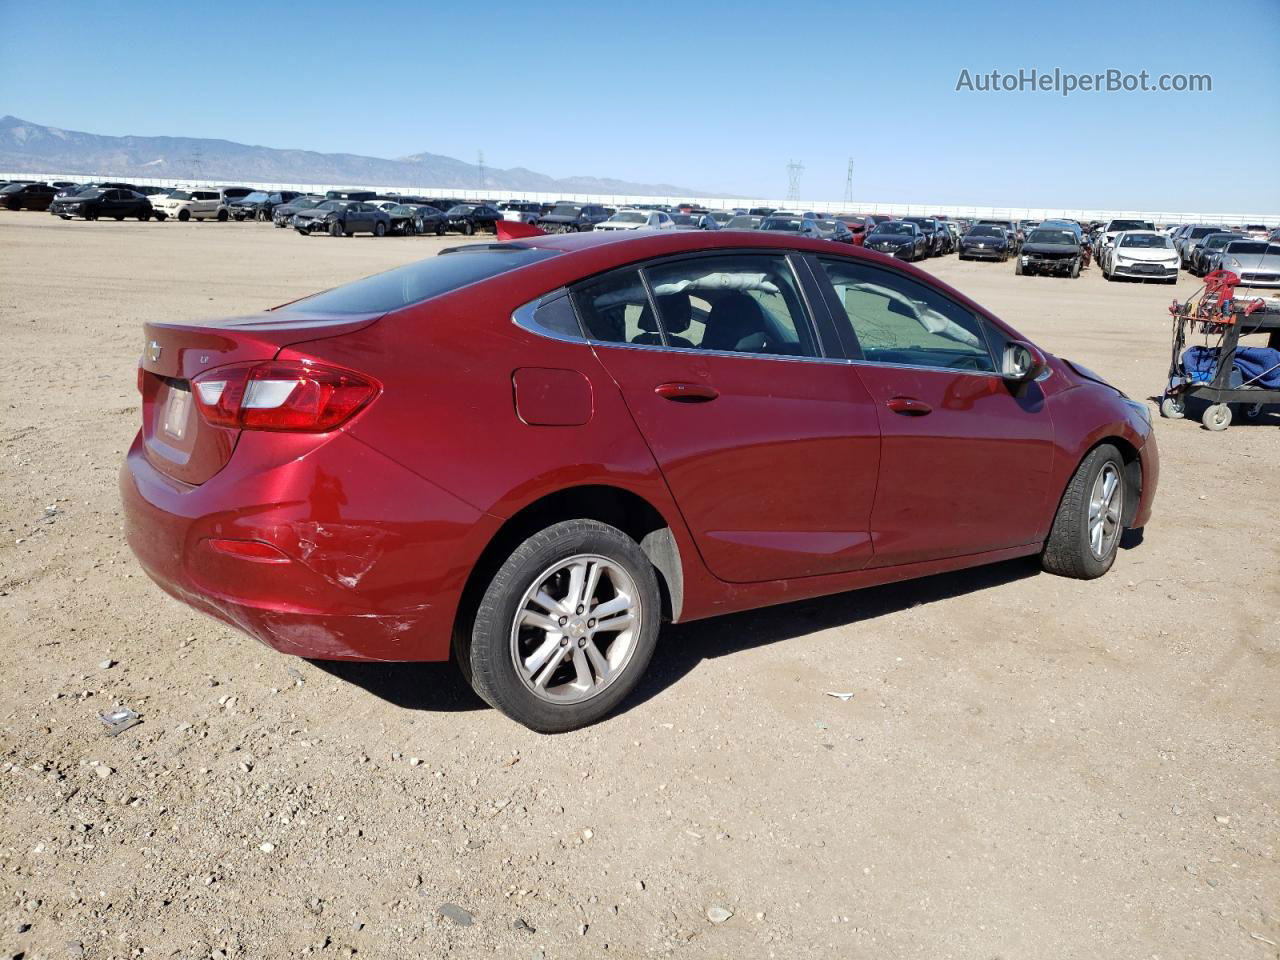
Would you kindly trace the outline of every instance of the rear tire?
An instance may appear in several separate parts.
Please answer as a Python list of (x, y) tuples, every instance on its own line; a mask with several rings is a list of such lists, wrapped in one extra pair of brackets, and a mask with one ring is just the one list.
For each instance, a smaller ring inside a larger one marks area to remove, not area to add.
[[(564, 732), (592, 724), (610, 713), (633, 690), (652, 657), (659, 629), (660, 599), (655, 569), (634, 541), (618, 529), (595, 520), (579, 519), (554, 524), (524, 541), (497, 570), (480, 601), (468, 635), (458, 638), (457, 656), (474, 689), (486, 701), (512, 719), (536, 731), (546, 733)], [(626, 627), (596, 635), (592, 607), (611, 607), (600, 622), (629, 615)], [(594, 588), (588, 594), (583, 584), (576, 601), (570, 567), (593, 568), (597, 570)], [(533, 680), (545, 670), (551, 671), (540, 683)], [(601, 664), (612, 669), (602, 674)]]
[(1126, 491), (1123, 461), (1117, 448), (1110, 444), (1102, 444), (1091, 450), (1076, 470), (1064, 493), (1041, 556), (1042, 567), (1048, 572), (1077, 579), (1094, 579), (1106, 573), (1114, 562), (1122, 531)]

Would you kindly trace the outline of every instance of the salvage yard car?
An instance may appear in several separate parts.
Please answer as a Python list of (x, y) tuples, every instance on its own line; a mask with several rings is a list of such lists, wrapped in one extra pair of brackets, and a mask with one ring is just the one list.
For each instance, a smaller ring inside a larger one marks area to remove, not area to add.
[(153, 211), (149, 199), (129, 189), (117, 188), (86, 188), (73, 196), (54, 199), (49, 208), (50, 213), (66, 220), (81, 216), (88, 221), (106, 217), (121, 221), (127, 217), (144, 221), (152, 219)]
[(864, 249), (871, 250), (908, 261), (927, 258), (930, 241), (915, 223), (902, 220), (889, 220), (878, 224), (869, 232), (864, 244)]
[(1100, 266), (1105, 279), (1114, 280), (1118, 278), (1155, 279), (1172, 284), (1177, 282), (1180, 262), (1178, 253), (1169, 237), (1153, 230), (1129, 230), (1118, 234), (1111, 245), (1104, 247), (1100, 255)]
[(1016, 259), (1015, 273), (1019, 275), (1044, 274), (1054, 274), (1077, 278), (1080, 272), (1082, 259), (1081, 242), (1076, 232), (1058, 228), (1034, 228), (1027, 236)]
[(960, 260), (977, 259), (992, 259), (1002, 261), (1007, 260), (1012, 246), (1005, 228), (993, 225), (980, 224), (973, 227), (960, 238), (958, 256)]
[(606, 220), (596, 225), (594, 230), (607, 231), (648, 229), (661, 230), (676, 230), (676, 224), (672, 216), (662, 211), (634, 209), (621, 209)]
[(313, 207), (298, 211), (291, 220), (291, 224), (298, 233), (309, 236), (313, 233), (326, 233), (334, 237), (352, 237), (357, 233), (366, 232), (378, 237), (385, 236), (390, 231), (391, 219), (387, 213), (366, 201), (327, 200)]
[(46, 183), (10, 183), (0, 188), (0, 204), (9, 210), (26, 209), (36, 211), (43, 211), (49, 208), (57, 192), (55, 187)]
[(548, 234), (588, 231), (608, 219), (611, 214), (601, 205), (587, 204), (557, 203), (550, 212), (541, 216), (536, 224)]
[(1243, 287), (1258, 288), (1280, 288), (1280, 243), (1249, 239), (1236, 239), (1215, 255), (1211, 265), (1213, 269), (1225, 269), (1237, 274)]
[(1098, 578), (1112, 566), (1123, 530), (1147, 523), (1158, 481), (1158, 455), (1147, 408), (1074, 363), (1046, 354), (978, 304), (927, 274), (848, 245), (771, 232), (620, 231), (465, 246), (245, 318), (146, 323), (138, 377), (143, 421), (119, 475), (127, 540), (148, 575), (173, 596), (286, 653), (321, 659), (439, 662), (453, 657), (483, 699), (535, 731), (567, 731), (603, 718), (632, 692), (654, 653), (660, 626), (1029, 555), (1064, 577)]

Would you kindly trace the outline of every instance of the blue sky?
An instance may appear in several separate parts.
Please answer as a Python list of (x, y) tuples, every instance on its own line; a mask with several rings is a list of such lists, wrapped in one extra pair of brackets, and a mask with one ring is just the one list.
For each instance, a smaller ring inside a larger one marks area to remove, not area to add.
[[(40, 5), (1, 0), (8, 38), (0, 65), (0, 111), (41, 123), (97, 133), (215, 137), (257, 144), (394, 157), (426, 150), (472, 161), (481, 148), (490, 167), (523, 166), (556, 176), (599, 175), (761, 196), (783, 196), (789, 159), (803, 161), (802, 197), (837, 200), (843, 197), (847, 159), (855, 159), (855, 197), (868, 200), (1257, 212), (1280, 212), (1280, 0), (1247, 0), (1222, 8), (1227, 22), (1209, 23), (1215, 7), (1181, 0), (1046, 3), (654, 2), (644, 4), (529, 2), (413, 3), (128, 3), (112, 8), (48, 0)], [(959, 71), (1016, 73), (1020, 69), (1211, 74), (1212, 93), (956, 93)]]

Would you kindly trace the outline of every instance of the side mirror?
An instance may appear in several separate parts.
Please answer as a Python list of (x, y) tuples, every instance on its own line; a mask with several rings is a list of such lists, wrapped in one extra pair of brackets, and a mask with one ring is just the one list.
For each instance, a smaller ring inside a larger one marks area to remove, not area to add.
[(1011, 341), (1006, 347), (1003, 356), (1001, 374), (1005, 380), (1020, 383), (1035, 381), (1047, 368), (1047, 359), (1037, 347), (1024, 341)]

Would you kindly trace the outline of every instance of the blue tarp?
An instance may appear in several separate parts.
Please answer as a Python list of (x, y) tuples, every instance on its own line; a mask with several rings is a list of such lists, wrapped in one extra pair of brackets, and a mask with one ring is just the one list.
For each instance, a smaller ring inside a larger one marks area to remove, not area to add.
[[(1233, 388), (1245, 384), (1267, 389), (1280, 389), (1280, 350), (1262, 347), (1241, 347), (1237, 349), (1229, 384)], [(1218, 362), (1218, 350), (1212, 347), (1192, 346), (1183, 355), (1183, 365), (1192, 382), (1207, 383), (1213, 379)]]

